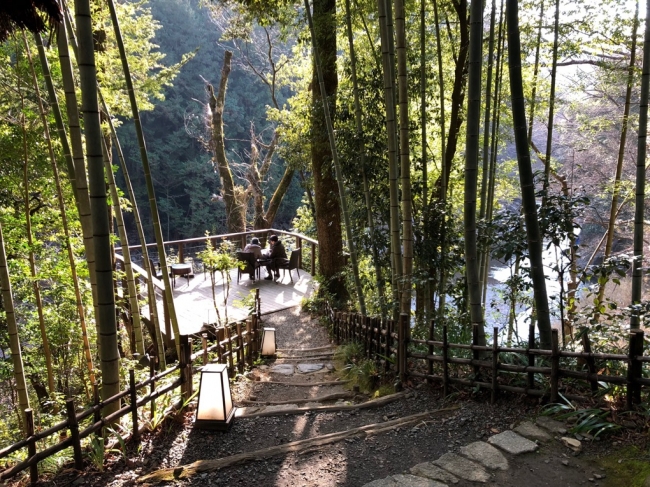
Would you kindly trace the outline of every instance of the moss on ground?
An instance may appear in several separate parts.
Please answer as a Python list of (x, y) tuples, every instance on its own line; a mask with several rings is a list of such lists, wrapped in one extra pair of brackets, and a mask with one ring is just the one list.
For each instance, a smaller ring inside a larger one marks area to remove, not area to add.
[(606, 470), (607, 477), (605, 483), (609, 487), (643, 487), (645, 479), (650, 476), (650, 450), (642, 450), (637, 447), (629, 447), (616, 452), (616, 454), (605, 457), (599, 459), (598, 463)]

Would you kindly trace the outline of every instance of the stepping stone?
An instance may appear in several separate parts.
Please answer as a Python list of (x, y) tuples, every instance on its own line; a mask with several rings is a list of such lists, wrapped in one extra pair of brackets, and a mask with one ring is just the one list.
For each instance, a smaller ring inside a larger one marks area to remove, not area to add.
[(490, 475), (481, 465), (454, 453), (448, 452), (432, 463), (457, 476), (465, 480), (484, 483), (490, 480)]
[(487, 468), (493, 470), (508, 470), (509, 466), (508, 461), (498, 449), (485, 442), (477, 441), (461, 448), (460, 450), (462, 454), (470, 459), (478, 462)]
[(515, 432), (533, 441), (537, 440), (541, 442), (545, 442), (551, 440), (551, 436), (544, 430), (536, 426), (530, 421), (523, 422), (514, 429)]
[(545, 416), (541, 416), (536, 419), (536, 424), (541, 427), (545, 429), (551, 433), (558, 434), (566, 434), (567, 432), (566, 426), (562, 423), (558, 421), (554, 420), (549, 417)]
[(410, 473), (417, 476), (424, 477), (441, 482), (455, 484), (460, 481), (455, 476), (443, 469), (429, 462), (421, 463), (411, 468)]
[(493, 436), (488, 439), (488, 443), (489, 443), (502, 449), (511, 454), (516, 455), (535, 451), (539, 448), (537, 444), (525, 438), (510, 430), (508, 430)]
[(279, 374), (284, 375), (293, 375), (294, 373), (294, 366), (291, 364), (280, 364), (272, 367), (271, 366), (270, 372)]
[(445, 484), (424, 478), (406, 474), (399, 474), (385, 478), (373, 481), (364, 485), (363, 487), (447, 487)]
[(298, 372), (303, 374), (320, 371), (324, 368), (324, 364), (320, 363), (321, 364), (310, 364), (304, 363), (306, 364), (298, 364), (296, 367)]

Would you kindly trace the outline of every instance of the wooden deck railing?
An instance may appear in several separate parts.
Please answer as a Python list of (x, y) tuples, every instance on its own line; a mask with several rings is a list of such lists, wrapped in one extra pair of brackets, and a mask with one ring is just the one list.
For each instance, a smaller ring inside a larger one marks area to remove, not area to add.
[[(444, 394), (448, 394), (451, 385), (491, 390), (491, 401), (497, 400), (499, 390), (546, 398), (553, 402), (559, 401), (561, 396), (571, 400), (586, 399), (583, 395), (573, 394), (563, 379), (582, 382), (584, 386), (581, 390), (590, 390), (594, 396), (607, 384), (623, 387), (628, 410), (641, 403), (642, 393), (650, 393), (650, 356), (644, 355), (644, 331), (638, 330), (628, 333), (628, 354), (593, 353), (588, 331), (582, 333), (582, 351), (560, 350), (557, 330), (553, 329), (551, 350), (535, 349), (535, 331), (530, 329), (529, 342), (533, 347), (517, 348), (504, 346), (498, 342), (498, 328), (494, 329), (493, 344), (481, 347), (478, 341), (478, 328), (474, 326), (472, 343), (449, 343), (447, 326), (436, 329), (432, 320), (428, 339), (411, 339), (408, 332), (409, 316), (405, 314), (397, 321), (366, 317), (358, 314), (342, 313), (327, 307), (326, 312), (336, 343), (355, 341), (362, 345), (367, 357), (376, 360), (384, 370), (391, 370), (400, 377), (402, 384), (409, 377), (418, 377), (442, 383)], [(626, 373), (604, 373), (606, 361), (620, 364), (615, 368)]]
[[(318, 245), (318, 241), (302, 234), (276, 229), (268, 229), (266, 230), (251, 230), (244, 232), (205, 236), (179, 240), (165, 241), (163, 244), (166, 250), (173, 251), (177, 256), (179, 262), (183, 263), (188, 256), (194, 256), (201, 250), (205, 248), (206, 240), (210, 240), (215, 247), (222, 240), (230, 240), (239, 244), (238, 248), (245, 247), (248, 237), (258, 235), (264, 238), (273, 234), (293, 238), (295, 243), (294, 248), (301, 248), (303, 251), (300, 262), (300, 266), (302, 269), (305, 249), (303, 247), (304, 243), (309, 245), (309, 257), (310, 269), (304, 269), (310, 271), (310, 275), (314, 275), (316, 271), (316, 260), (317, 256), (316, 249)], [(141, 245), (130, 245), (129, 249), (136, 250), (141, 248)], [(147, 248), (156, 248), (156, 243), (148, 243)], [(115, 251), (117, 252), (121, 251), (119, 247)]]
[[(139, 442), (140, 433), (148, 422), (153, 422), (156, 415), (156, 400), (180, 387), (180, 392), (177, 407), (186, 403), (193, 396), (193, 376), (199, 369), (194, 363), (200, 358), (203, 365), (209, 363), (209, 352), (217, 353), (214, 362), (227, 364), (232, 377), (235, 373), (235, 367), (242, 374), (246, 365), (251, 366), (259, 356), (261, 335), (259, 318), (257, 312), (246, 320), (236, 322), (217, 330), (215, 342), (209, 346), (208, 335), (203, 333), (201, 351), (192, 355), (192, 338), (181, 336), (181, 355), (178, 364), (160, 373), (155, 374), (155, 363), (150, 363), (149, 378), (136, 383), (134, 369), (129, 370), (129, 387), (102, 402), (99, 398), (98, 389), (94, 387), (94, 406), (78, 413), (73, 399), (66, 400), (66, 419), (43, 431), (35, 432), (32, 410), (26, 410), (27, 438), (0, 450), (0, 459), (6, 458), (13, 453), (26, 448), (28, 453), (26, 458), (0, 473), (0, 481), (13, 477), (26, 469), (30, 469), (30, 479), (32, 483), (38, 482), (38, 463), (43, 460), (67, 448), (72, 447), (75, 469), (83, 469), (83, 440), (95, 433), (101, 436), (103, 428), (111, 425), (126, 416), (131, 416), (130, 424), (120, 424), (120, 436)], [(112, 414), (102, 417), (102, 409), (117, 402), (121, 407)], [(51, 438), (59, 438), (57, 442), (37, 452), (38, 443)], [(143, 409), (148, 405), (149, 417), (147, 422)], [(179, 375), (170, 381), (174, 373)]]

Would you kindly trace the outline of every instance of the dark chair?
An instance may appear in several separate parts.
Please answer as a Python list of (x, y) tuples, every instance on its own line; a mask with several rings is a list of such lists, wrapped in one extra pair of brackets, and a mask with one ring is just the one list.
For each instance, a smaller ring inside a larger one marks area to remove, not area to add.
[(160, 263), (156, 263), (150, 258), (149, 257), (150, 268), (152, 276), (158, 279), (162, 279), (163, 277), (162, 269), (161, 268)]
[(238, 285), (242, 275), (243, 274), (247, 274), (252, 275), (254, 280), (257, 274), (257, 278), (259, 279), (259, 265), (255, 258), (255, 255), (251, 252), (244, 252), (239, 251), (236, 253), (237, 261), (246, 263), (242, 266), (238, 265), (238, 270), (237, 281)]
[(292, 283), (293, 281), (291, 272), (294, 268), (297, 272), (298, 278), (300, 277), (299, 272), (299, 264), (301, 252), (301, 248), (295, 248), (291, 253), (289, 259), (285, 259), (279, 258), (274, 260), (274, 265), (277, 273), (281, 268), (283, 271), (283, 280), (288, 269), (291, 281)]

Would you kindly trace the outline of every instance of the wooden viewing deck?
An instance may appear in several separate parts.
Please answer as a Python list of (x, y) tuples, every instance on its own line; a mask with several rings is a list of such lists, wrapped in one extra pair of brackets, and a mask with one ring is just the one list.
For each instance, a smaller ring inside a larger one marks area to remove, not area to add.
[[(220, 274), (216, 272), (215, 296), (222, 322), (228, 322), (241, 320), (249, 316), (249, 310), (240, 302), (258, 288), (262, 314), (271, 313), (299, 305), (304, 297), (310, 297), (313, 291), (313, 276), (305, 270), (280, 271), (281, 280), (276, 281), (263, 279), (266, 274), (265, 268), (261, 269), (262, 280), (250, 280), (248, 274), (243, 274), (238, 284), (237, 281), (238, 269), (234, 268), (230, 272), (231, 279), (227, 305), (224, 310), (224, 296), (223, 281)], [(172, 289), (176, 314), (181, 335), (199, 334), (204, 325), (214, 325), (218, 322), (214, 305), (210, 273), (198, 272), (194, 273), (190, 277), (176, 276)], [(207, 237), (215, 246), (219, 240), (228, 239), (245, 244), (247, 235), (252, 234), (273, 233), (287, 237), (295, 238), (295, 248), (308, 244), (311, 248), (311, 268), (314, 273), (316, 241), (298, 234), (271, 229), (264, 231), (252, 231), (240, 234), (219, 235)], [(158, 315), (161, 329), (169, 338), (173, 337), (163, 302), (164, 283), (160, 279), (152, 278), (155, 290)], [(206, 237), (178, 241), (164, 242), (165, 247), (175, 249), (180, 261), (183, 262), (189, 246), (206, 243)], [(141, 280), (140, 291), (145, 298), (147, 286), (143, 283), (149, 278), (147, 272), (139, 265), (132, 263), (133, 270), (139, 275)], [(145, 304), (141, 309), (142, 316), (149, 318), (149, 305)], [(121, 254), (115, 254), (119, 262), (123, 260)], [(136, 250), (140, 246), (129, 246)], [(303, 248), (303, 254), (310, 251)], [(154, 245), (148, 243), (147, 248)]]
[[(288, 270), (285, 277), (275, 282), (271, 280), (250, 280), (247, 274), (242, 275), (242, 279), (237, 283), (238, 270), (233, 268), (230, 272), (231, 280), (227, 308), (228, 322), (244, 319), (249, 314), (249, 310), (236, 303), (246, 297), (256, 289), (259, 289), (262, 314), (270, 313), (299, 305), (302, 299), (311, 295), (313, 288), (313, 277), (305, 271), (301, 270), (299, 279), (296, 270), (292, 270), (293, 282), (291, 282)], [(204, 324), (213, 324), (217, 322), (215, 309), (213, 303), (211, 280), (209, 274), (198, 273), (189, 279), (185, 277), (176, 277), (176, 284), (173, 290), (174, 302), (181, 335), (198, 334)], [(217, 272), (215, 292), (217, 302), (222, 320), (225, 320), (222, 280)], [(162, 297), (156, 293), (159, 316), (163, 317), (163, 306)], [(148, 311), (145, 306), (144, 313), (148, 317)], [(161, 319), (161, 326), (165, 332), (164, 325)], [(264, 268), (261, 275), (265, 274)]]

